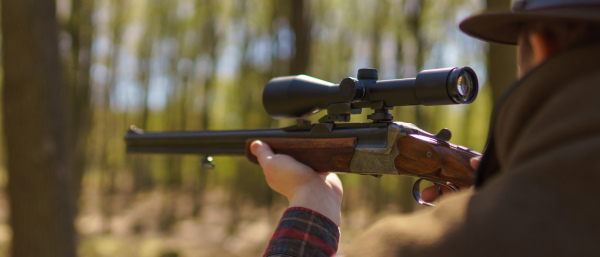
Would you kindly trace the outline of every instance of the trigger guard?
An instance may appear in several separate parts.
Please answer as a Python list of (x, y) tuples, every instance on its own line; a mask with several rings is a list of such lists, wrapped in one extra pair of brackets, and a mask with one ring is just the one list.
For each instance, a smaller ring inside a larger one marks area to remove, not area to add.
[[(428, 202), (424, 201), (422, 198), (420, 190), (420, 185), (423, 180), (425, 180), (430, 181), (426, 179), (420, 178), (414, 183), (413, 188), (413, 196), (414, 198), (419, 204), (432, 207), (436, 206), (435, 204)], [(429, 182), (432, 182), (436, 188), (438, 192), (438, 197), (442, 196), (442, 191), (440, 186), (444, 186), (444, 187), (448, 188), (454, 192), (456, 192), (460, 189), (452, 185), (442, 184), (432, 181)]]

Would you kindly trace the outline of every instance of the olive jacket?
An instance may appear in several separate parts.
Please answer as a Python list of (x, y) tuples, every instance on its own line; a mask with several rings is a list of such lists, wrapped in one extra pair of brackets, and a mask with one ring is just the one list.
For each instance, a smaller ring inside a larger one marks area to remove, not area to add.
[(600, 45), (590, 45), (566, 51), (551, 57), (512, 86), (496, 108), (490, 131), (490, 138), (479, 170), (476, 189), (451, 195), (436, 207), (409, 215), (390, 217), (379, 222), (353, 241), (352, 245), (342, 253), (346, 256), (573, 256), (597, 255), (600, 236)]

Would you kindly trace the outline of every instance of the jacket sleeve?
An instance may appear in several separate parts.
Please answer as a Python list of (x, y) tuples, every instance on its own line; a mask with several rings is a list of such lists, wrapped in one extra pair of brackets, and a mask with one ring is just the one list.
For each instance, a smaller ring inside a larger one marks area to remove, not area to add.
[[(414, 214), (387, 218), (379, 222), (355, 239), (346, 252), (346, 256), (563, 256), (597, 255), (597, 243), (600, 239), (600, 223), (597, 219), (600, 202), (598, 198), (598, 186), (600, 180), (600, 103), (597, 99), (599, 75), (591, 83), (584, 82), (573, 85), (566, 85), (558, 92), (530, 111), (535, 112), (514, 137), (513, 143), (504, 150), (500, 173), (475, 192), (465, 192), (449, 197), (436, 207)], [(509, 122), (510, 114), (503, 121)]]
[(315, 256), (319, 257), (332, 256), (337, 252), (340, 234), (339, 229), (335, 223), (319, 213), (309, 209), (300, 207), (293, 207), (287, 209), (280, 221), (277, 228), (270, 241), (264, 256)]

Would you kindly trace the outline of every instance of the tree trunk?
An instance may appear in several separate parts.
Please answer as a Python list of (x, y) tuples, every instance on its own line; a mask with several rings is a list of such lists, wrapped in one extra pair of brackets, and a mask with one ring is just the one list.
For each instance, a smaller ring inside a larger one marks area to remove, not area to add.
[[(102, 120), (104, 133), (101, 133), (108, 139), (99, 141), (104, 145), (100, 148), (103, 149), (100, 189), (102, 193), (100, 197), (101, 204), (100, 208), (103, 219), (103, 231), (107, 232), (111, 231), (108, 225), (117, 208), (114, 199), (117, 192), (116, 177), (116, 164), (109, 157), (110, 153), (115, 151), (115, 147), (109, 143), (109, 138), (115, 133), (115, 129), (120, 129), (123, 127), (116, 125), (117, 116), (111, 117), (110, 99), (117, 83), (117, 69), (120, 63), (119, 58), (121, 55), (121, 49), (123, 29), (123, 20), (125, 16), (124, 1), (119, 1), (113, 0), (111, 4), (113, 14), (112, 27), (112, 50), (107, 64), (110, 69), (108, 81), (104, 93), (104, 107)], [(127, 115), (125, 110), (123, 117)]]
[[(140, 60), (138, 78), (144, 87), (144, 105), (140, 124), (142, 129), (148, 129), (150, 116), (150, 70), (152, 55), (152, 41), (151, 43), (152, 34), (147, 32), (146, 32), (140, 47), (138, 49), (138, 59)], [(133, 192), (134, 194), (149, 190), (154, 187), (150, 166), (151, 159), (147, 156), (143, 156), (134, 156), (130, 157), (132, 167), (133, 185)]]
[[(404, 60), (406, 64), (410, 64), (414, 65), (414, 74), (403, 73), (404, 77), (412, 77), (417, 75), (424, 65), (426, 44), (426, 40), (420, 32), (422, 24), (421, 18), (422, 18), (424, 11), (424, 0), (411, 0), (404, 3), (406, 16), (406, 20), (409, 36), (413, 39), (408, 39), (408, 43), (413, 44), (416, 52), (410, 56), (413, 60)], [(426, 110), (419, 106), (415, 106), (414, 111), (415, 123), (420, 127), (428, 131), (431, 127)], [(415, 210), (415, 205), (411, 195), (409, 194), (403, 194), (398, 200), (402, 212), (411, 212)], [(411, 188), (414, 181), (411, 177), (406, 177), (399, 180), (399, 188)]]
[(8, 174), (8, 191), (10, 203), (10, 223), (13, 231), (11, 247), (12, 256), (76, 256), (74, 220), (74, 203), (72, 177), (72, 162), (73, 154), (68, 141), (68, 125), (66, 111), (66, 88), (63, 83), (58, 51), (56, 11), (55, 1), (24, 1), (2, 1), (1, 15), (2, 23), (4, 79), (3, 98), (3, 112)]
[[(203, 38), (200, 44), (200, 48), (206, 52), (210, 58), (210, 73), (201, 81), (203, 97), (200, 109), (200, 117), (201, 123), (199, 127), (200, 130), (208, 130), (211, 126), (211, 117), (210, 112), (213, 107), (210, 97), (216, 85), (215, 84), (216, 70), (218, 55), (218, 45), (223, 43), (217, 33), (217, 29), (218, 25), (215, 21), (215, 13), (209, 12), (211, 13), (206, 13), (206, 19), (197, 27), (202, 28)], [(208, 184), (209, 175), (208, 170), (200, 169), (197, 174), (196, 184), (193, 191), (193, 196), (194, 204), (192, 214), (195, 217), (202, 215)], [(210, 11), (217, 3), (212, 0), (207, 0), (204, 4)]]
[(71, 17), (69, 28), (72, 39), (72, 67), (69, 93), (69, 107), (73, 120), (73, 130), (71, 142), (75, 150), (73, 171), (74, 195), (78, 200), (81, 190), (81, 185), (86, 163), (87, 149), (87, 138), (91, 130), (92, 114), (90, 103), (91, 96), (90, 85), (91, 52), (92, 36), (92, 16), (93, 2), (90, 0), (72, 0)]
[(295, 39), (294, 44), (295, 54), (290, 64), (290, 74), (296, 75), (299, 74), (305, 74), (308, 66), (311, 49), (311, 33), (312, 23), (309, 6), (308, 7), (309, 1), (299, 0), (293, 0), (291, 7), (291, 26), (295, 34)]

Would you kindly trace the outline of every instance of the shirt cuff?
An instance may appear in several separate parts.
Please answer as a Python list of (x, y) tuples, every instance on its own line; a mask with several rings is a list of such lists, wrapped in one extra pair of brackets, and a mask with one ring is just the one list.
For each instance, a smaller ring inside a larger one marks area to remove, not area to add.
[(271, 239), (264, 256), (332, 256), (337, 252), (340, 235), (339, 227), (332, 221), (323, 215), (313, 210), (301, 207), (291, 207), (285, 211), (274, 234)]

